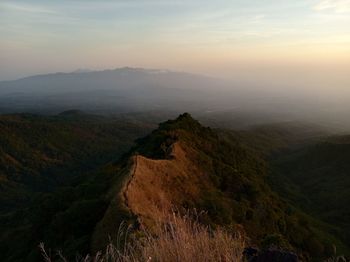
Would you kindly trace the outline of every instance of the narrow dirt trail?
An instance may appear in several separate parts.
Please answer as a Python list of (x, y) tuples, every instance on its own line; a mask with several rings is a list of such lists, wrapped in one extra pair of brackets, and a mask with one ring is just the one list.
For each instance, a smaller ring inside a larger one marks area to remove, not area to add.
[(129, 212), (133, 213), (133, 210), (130, 208), (128, 199), (128, 195), (127, 193), (131, 183), (133, 180), (134, 179), (137, 168), (138, 160), (138, 156), (136, 155), (137, 156), (133, 156), (133, 160), (132, 171), (131, 171), (128, 179), (125, 186), (124, 187), (122, 191), (123, 198), (124, 202), (124, 204), (129, 211)]

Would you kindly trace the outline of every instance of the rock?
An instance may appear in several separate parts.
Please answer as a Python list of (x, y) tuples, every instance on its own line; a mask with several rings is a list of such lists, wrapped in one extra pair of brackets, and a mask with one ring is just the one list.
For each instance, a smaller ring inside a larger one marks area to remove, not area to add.
[(260, 251), (254, 248), (249, 247), (245, 249), (243, 253), (248, 262), (299, 262), (298, 257), (295, 253), (287, 251), (284, 251), (276, 249), (271, 249)]
[(250, 262), (252, 261), (257, 257), (259, 250), (255, 248), (250, 247), (246, 247), (248, 248), (245, 248), (243, 254), (247, 261)]

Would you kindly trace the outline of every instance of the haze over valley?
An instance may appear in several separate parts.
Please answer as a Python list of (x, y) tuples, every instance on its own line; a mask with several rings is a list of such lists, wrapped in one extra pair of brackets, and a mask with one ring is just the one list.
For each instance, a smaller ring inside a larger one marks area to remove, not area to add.
[(350, 123), (347, 116), (350, 111), (346, 98), (347, 94), (325, 94), (310, 92), (301, 92), (297, 90), (285, 91), (279, 91), (273, 88), (261, 88), (252, 85), (235, 83), (231, 81), (201, 75), (165, 70), (133, 68), (126, 67), (117, 69), (100, 71), (77, 71), (70, 73), (58, 73), (34, 76), (12, 81), (0, 82), (1, 113), (26, 112), (45, 114), (55, 114), (68, 110), (74, 109), (97, 114), (113, 114), (143, 112), (153, 111), (168, 112), (164, 117), (179, 114), (184, 111), (188, 111), (203, 119), (210, 119), (226, 117), (236, 120), (237, 127), (256, 124), (295, 121), (309, 122), (340, 131), (350, 127)]

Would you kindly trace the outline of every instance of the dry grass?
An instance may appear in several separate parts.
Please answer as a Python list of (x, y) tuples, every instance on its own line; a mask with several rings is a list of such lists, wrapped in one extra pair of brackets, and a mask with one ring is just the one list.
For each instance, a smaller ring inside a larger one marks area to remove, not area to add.
[(157, 160), (138, 155), (134, 157), (134, 168), (130, 179), (124, 191), (125, 204), (131, 212), (137, 216), (140, 224), (148, 228), (153, 227), (162, 216), (171, 214), (172, 207), (181, 207), (185, 203), (196, 203), (201, 196), (213, 188), (210, 178), (207, 175), (199, 166), (196, 162), (197, 152), (179, 141), (173, 144), (171, 153), (173, 157), (172, 159), (165, 159)]
[(153, 261), (167, 261), (171, 262), (180, 261), (186, 262), (197, 261), (242, 261), (242, 254), (244, 246), (244, 243), (238, 234), (234, 235), (228, 233), (222, 229), (211, 230), (207, 227), (200, 224), (189, 216), (182, 217), (173, 214), (170, 220), (171, 222), (163, 226), (159, 237), (155, 237), (151, 235), (147, 236), (141, 249), (141, 257), (144, 259), (149, 258)]
[[(109, 244), (104, 253), (99, 253), (94, 257), (85, 256), (77, 261), (112, 262), (134, 262), (139, 261), (180, 262), (191, 262), (195, 261), (208, 262), (220, 261), (225, 262), (235, 262), (242, 261), (242, 254), (244, 247), (244, 239), (238, 234), (231, 234), (221, 229), (211, 230), (209, 227), (201, 225), (193, 216), (187, 215), (183, 216), (172, 214), (166, 223), (159, 224), (159, 231), (157, 235), (152, 234), (146, 230), (140, 231), (143, 237), (129, 241), (127, 239), (127, 231), (119, 232), (119, 241), (127, 241), (129, 243), (118, 249), (115, 245)], [(55, 261), (47, 254), (43, 245), (40, 246), (45, 261), (50, 262)], [(67, 261), (60, 253), (57, 257), (57, 261)]]

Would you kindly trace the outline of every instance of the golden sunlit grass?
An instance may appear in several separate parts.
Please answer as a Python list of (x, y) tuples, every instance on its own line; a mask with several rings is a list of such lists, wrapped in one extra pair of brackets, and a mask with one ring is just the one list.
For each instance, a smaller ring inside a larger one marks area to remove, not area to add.
[[(100, 252), (93, 257), (87, 256), (78, 261), (108, 262), (155, 261), (180, 262), (205, 261), (211, 262), (218, 261), (233, 262), (242, 261), (242, 255), (244, 247), (244, 240), (239, 233), (230, 233), (220, 228), (213, 230), (199, 223), (198, 220), (189, 215), (182, 216), (175, 214), (170, 215), (166, 223), (159, 224), (159, 232), (155, 235), (146, 230), (142, 230), (138, 233), (139, 237), (129, 241), (124, 247), (118, 249), (114, 244), (109, 244), (103, 254)], [(46, 262), (57, 261), (49, 256), (45, 250), (44, 245), (40, 244), (41, 251)], [(122, 231), (118, 233), (119, 240), (128, 241), (127, 231)], [(60, 261), (67, 261), (59, 252), (56, 257)]]

